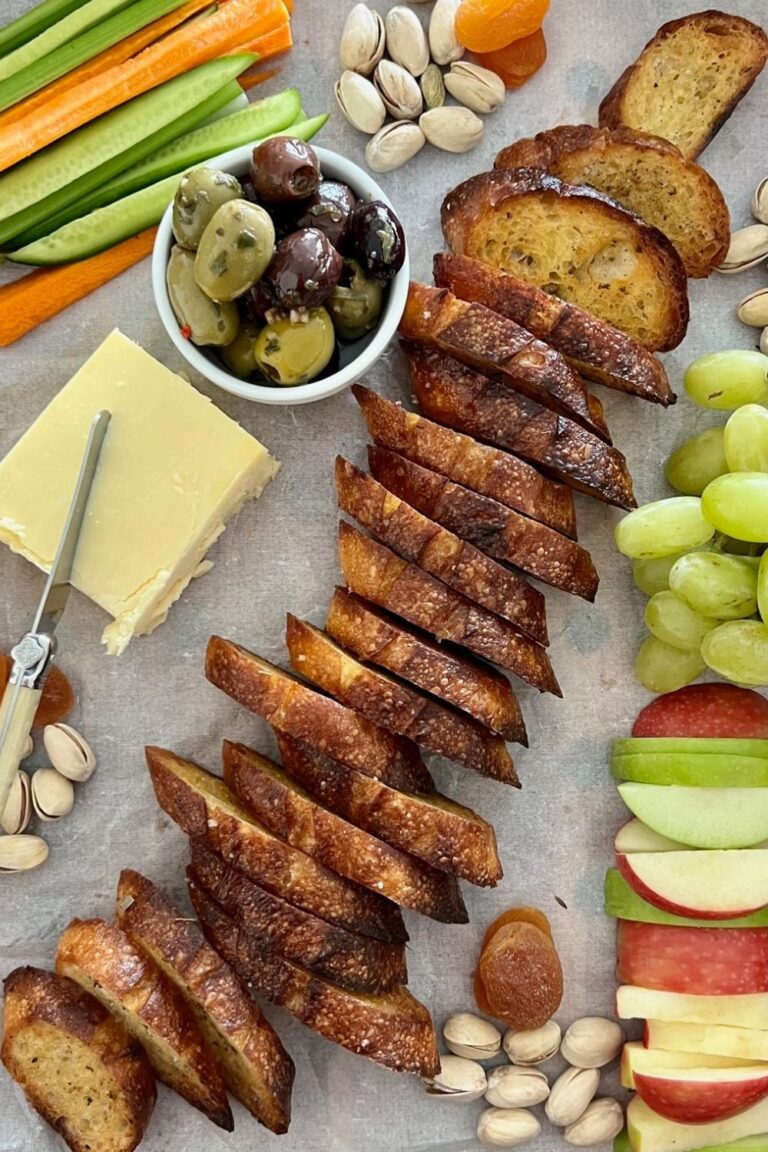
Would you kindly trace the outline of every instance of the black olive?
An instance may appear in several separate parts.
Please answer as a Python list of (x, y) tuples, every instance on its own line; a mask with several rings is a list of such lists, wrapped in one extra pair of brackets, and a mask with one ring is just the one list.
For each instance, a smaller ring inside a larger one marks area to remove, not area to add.
[(314, 228), (306, 228), (292, 233), (280, 241), (276, 247), (274, 256), (262, 278), (263, 287), (282, 309), (316, 308), (325, 301), (339, 280), (343, 266), (343, 259), (322, 233)]
[(313, 195), (308, 199), (295, 220), (295, 228), (316, 228), (325, 235), (333, 247), (340, 250), (346, 240), (350, 230), (352, 214), (356, 204), (356, 198), (348, 185), (333, 181), (324, 181)]
[(402, 225), (393, 211), (381, 201), (358, 202), (352, 216), (350, 240), (354, 255), (367, 274), (381, 281), (391, 280), (403, 265), (405, 257), (405, 240)]
[(264, 141), (253, 150), (249, 176), (256, 194), (263, 202), (274, 203), (301, 200), (313, 194), (320, 184), (321, 176), (318, 157), (313, 149), (304, 141), (287, 137), (274, 137)]
[(264, 322), (267, 312), (277, 309), (278, 305), (263, 276), (237, 301), (242, 305), (242, 309), (247, 319)]

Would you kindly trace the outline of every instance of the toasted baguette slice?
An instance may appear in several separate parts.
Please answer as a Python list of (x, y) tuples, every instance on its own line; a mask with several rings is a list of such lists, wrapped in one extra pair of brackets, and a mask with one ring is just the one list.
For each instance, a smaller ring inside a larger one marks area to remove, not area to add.
[(716, 134), (761, 72), (768, 57), (768, 37), (761, 27), (739, 16), (709, 10), (682, 17), (663, 25), (645, 47), (637, 60), (624, 71), (600, 105), (599, 120), (601, 126), (612, 128), (625, 125), (662, 137), (674, 143), (687, 159), (694, 159)]
[(420, 406), (428, 417), (463, 432), (479, 437), (533, 461), (570, 487), (622, 508), (630, 509), (636, 506), (631, 479), (624, 456), (615, 448), (607, 445), (577, 425), (521, 396), (511, 396), (503, 386), (451, 358), (419, 346), (407, 346), (411, 386)]
[(121, 929), (101, 919), (73, 919), (60, 937), (55, 964), (58, 973), (73, 980), (102, 1003), (143, 1047), (158, 1078), (221, 1128), (231, 1132), (234, 1126), (221, 1071), (183, 997), (152, 960), (139, 952)]
[(458, 886), (454, 878), (427, 865), (415, 857), (395, 849), (361, 829), (357, 828), (317, 802), (280, 768), (245, 746), (225, 741), (223, 751), (224, 777), (232, 790), (285, 840), (350, 879), (380, 893), (396, 903), (446, 923), (466, 923), (468, 918)]
[(593, 602), (600, 579), (588, 552), (577, 543), (511, 510), (485, 496), (480, 495), (394, 453), (376, 446), (369, 446), (369, 463), (372, 473), (385, 488), (489, 555), (518, 567), (545, 583)]
[(512, 171), (499, 169), (470, 178), (448, 194), (440, 210), (443, 232), (451, 251), (474, 258), (545, 289), (614, 325), (652, 350), (668, 350), (677, 346), (685, 336), (689, 314), (686, 273), (679, 255), (667, 237), (604, 194), (586, 185), (571, 186), (540, 169), (525, 168)]
[(386, 732), (347, 707), (317, 692), (292, 676), (231, 641), (213, 635), (209, 641), (206, 654), (206, 675), (211, 682), (279, 730), (318, 746), (343, 762), (384, 780), (394, 787), (417, 791), (431, 791), (435, 786), (413, 743)]
[(439, 640), (449, 640), (510, 671), (540, 690), (562, 695), (545, 650), (517, 631), (503, 619), (476, 605), (385, 547), (342, 522), (339, 527), (340, 556), (343, 575), (349, 590), (434, 634)]
[(351, 883), (276, 837), (247, 811), (221, 780), (191, 762), (160, 748), (148, 747), (145, 752), (157, 800), (161, 807), (188, 835), (202, 839), (208, 847), (269, 892), (330, 923), (390, 943), (404, 943), (408, 938), (399, 909), (387, 900)]
[(447, 290), (411, 281), (405, 310), (398, 330), (404, 339), (417, 341), (456, 357), (466, 364), (495, 376), (511, 390), (520, 392), (555, 411), (572, 419), (608, 442), (610, 437), (602, 415), (591, 403), (583, 381), (554, 349), (535, 338), (518, 324), (481, 305), (459, 300)]
[(360, 658), (382, 667), (468, 714), (486, 727), (510, 740), (527, 745), (527, 737), (519, 704), (506, 677), (489, 666), (435, 642), (424, 633), (412, 631), (401, 620), (383, 613), (345, 589), (336, 587), (325, 625), (327, 633)]
[(156, 1101), (156, 1083), (143, 1049), (99, 1002), (66, 977), (39, 968), (23, 967), (14, 970), (4, 979), (3, 1040), (0, 1057), (9, 1074), (20, 1085), (30, 1105), (54, 1128), (73, 1152), (134, 1152), (144, 1135)]
[(544, 596), (523, 578), (503, 567), (471, 543), (426, 516), (413, 500), (407, 502), (360, 469), (337, 456), (335, 472), (338, 501), (341, 509), (393, 550), (479, 605), (501, 616), (540, 644), (548, 645)]
[(381, 993), (408, 981), (404, 945), (384, 943), (329, 923), (269, 893), (209, 849), (202, 840), (192, 839), (190, 843), (191, 868), (198, 881), (245, 930), (253, 934), (263, 946), (333, 982), (357, 991)]
[(666, 235), (677, 249), (689, 277), (707, 277), (722, 261), (729, 246), (730, 222), (728, 210), (719, 187), (704, 169), (683, 157), (679, 149), (667, 140), (624, 126), (613, 129), (563, 125), (529, 138), (520, 140), (500, 152), (495, 159), (495, 168), (511, 169), (530, 166), (544, 169), (571, 185), (587, 184), (605, 193)]
[(498, 270), (471, 258), (450, 253), (440, 253), (434, 257), (434, 280), (463, 299), (477, 301), (514, 320), (557, 349), (577, 371), (587, 378), (619, 391), (666, 406), (676, 402), (662, 363), (645, 347), (622, 331), (571, 303), (567, 303), (518, 277)]
[(352, 388), (372, 438), (375, 442), (476, 491), (486, 495), (574, 539), (577, 535), (575, 511), (572, 494), (568, 488), (548, 479), (522, 460), (440, 426), (356, 383)]
[(188, 875), (190, 897), (203, 929), (210, 942), (257, 994), (286, 1009), (305, 1025), (334, 1043), (396, 1071), (432, 1076), (439, 1067), (435, 1033), (428, 1010), (402, 986), (380, 996), (353, 992), (329, 982), (259, 945), (257, 940), (196, 884), (193, 876)]
[(429, 749), (489, 777), (517, 786), (519, 781), (505, 742), (469, 717), (426, 696), (403, 682), (360, 662), (341, 648), (327, 634), (288, 613), (286, 640), (292, 663), (306, 676), (319, 686), (383, 727), (400, 733)]

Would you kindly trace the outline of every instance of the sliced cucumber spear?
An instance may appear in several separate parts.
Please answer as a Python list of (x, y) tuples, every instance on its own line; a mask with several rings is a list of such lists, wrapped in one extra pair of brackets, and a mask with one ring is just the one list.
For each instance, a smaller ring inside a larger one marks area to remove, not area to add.
[(34, 38), (0, 59), (0, 81), (43, 59), (50, 53), (122, 8), (127, 7), (131, 0), (89, 0), (67, 16), (53, 24)]
[(29, 41), (54, 24), (85, 4), (86, 0), (45, 0), (0, 29), (0, 56), (7, 54)]

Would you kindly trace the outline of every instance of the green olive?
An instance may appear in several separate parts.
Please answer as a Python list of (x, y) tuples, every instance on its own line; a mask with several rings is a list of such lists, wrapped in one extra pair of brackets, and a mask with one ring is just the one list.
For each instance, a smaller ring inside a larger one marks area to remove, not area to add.
[(221, 357), (229, 371), (241, 379), (249, 379), (258, 369), (254, 354), (254, 347), (260, 331), (260, 326), (253, 322), (247, 320), (241, 323), (240, 330), (234, 340), (220, 351)]
[(182, 178), (174, 198), (172, 219), (174, 235), (179, 244), (186, 248), (197, 249), (205, 228), (218, 208), (225, 203), (242, 197), (242, 189), (238, 180), (228, 173), (209, 168), (202, 167), (185, 174)]
[(231, 301), (243, 294), (259, 279), (271, 261), (275, 246), (275, 229), (271, 218), (264, 208), (241, 199), (236, 199), (223, 204), (213, 215), (204, 231), (198, 247), (195, 263), (195, 275), (199, 286), (212, 300)]
[(292, 323), (289, 317), (281, 317), (261, 330), (254, 347), (254, 355), (258, 368), (272, 383), (283, 386), (293, 386), (309, 382), (321, 373), (331, 360), (335, 347), (335, 334), (332, 320), (324, 307), (311, 309), (305, 322)]
[(213, 301), (200, 290), (195, 278), (195, 256), (193, 252), (174, 245), (169, 260), (167, 270), (167, 287), (172, 308), (181, 327), (188, 330), (189, 339), (196, 345), (228, 346), (237, 336), (240, 321), (237, 306), (230, 302), (218, 303)]
[(383, 293), (381, 284), (366, 277), (359, 263), (354, 260), (346, 260), (339, 284), (335, 287), (326, 303), (338, 335), (343, 339), (353, 341), (359, 339), (376, 326), (382, 309)]

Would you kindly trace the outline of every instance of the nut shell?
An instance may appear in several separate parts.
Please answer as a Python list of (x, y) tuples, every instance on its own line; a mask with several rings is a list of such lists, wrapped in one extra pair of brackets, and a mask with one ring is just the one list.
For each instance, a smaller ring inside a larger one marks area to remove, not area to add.
[(768, 323), (768, 289), (762, 288), (746, 296), (739, 304), (737, 312), (739, 320), (750, 326), (764, 328)]
[(724, 259), (717, 269), (720, 273), (731, 274), (740, 272), (756, 266), (768, 258), (768, 225), (760, 223), (742, 228), (732, 233), (728, 250)]
[(455, 29), (456, 13), (462, 0), (436, 0), (430, 16), (428, 31), (429, 46), (432, 58), (437, 65), (447, 65), (461, 58), (464, 54), (465, 48), (459, 43)]
[(756, 220), (764, 224), (768, 224), (768, 178), (764, 178), (758, 185), (753, 196), (752, 203), (752, 213)]
[(89, 779), (96, 767), (96, 758), (92, 749), (85, 739), (73, 727), (59, 723), (45, 726), (43, 737), (43, 742), (51, 764), (60, 774), (75, 782), (83, 782)]
[(469, 1013), (457, 1013), (448, 1018), (443, 1026), (443, 1035), (447, 1046), (453, 1054), (473, 1060), (480, 1061), (494, 1058), (500, 1050), (502, 1037), (500, 1031), (489, 1021)]
[(486, 1072), (479, 1063), (452, 1054), (440, 1056), (440, 1068), (434, 1077), (423, 1079), (428, 1094), (465, 1102), (470, 1102), (483, 1096), (487, 1087)]
[(342, 68), (364, 75), (371, 74), (385, 52), (385, 30), (384, 23), (380, 15), (363, 3), (358, 3), (349, 12), (340, 38), (339, 57)]
[(600, 1098), (592, 1101), (581, 1117), (566, 1128), (563, 1135), (566, 1143), (578, 1147), (589, 1147), (609, 1142), (619, 1135), (624, 1126), (624, 1112), (621, 1106), (616, 1100), (609, 1098)]
[(488, 69), (467, 61), (462, 60), (451, 65), (451, 69), (444, 78), (445, 87), (457, 101), (478, 113), (487, 114), (504, 104), (506, 96), (506, 90), (503, 82), (497, 74)]
[(407, 70), (412, 76), (417, 77), (424, 73), (430, 62), (430, 53), (426, 35), (418, 18), (412, 10), (402, 5), (397, 5), (390, 9), (385, 18), (386, 46), (389, 55), (394, 62)]
[(361, 132), (373, 135), (382, 127), (386, 119), (386, 110), (383, 100), (372, 82), (354, 71), (346, 70), (335, 84), (335, 96), (340, 109), (349, 122)]
[(74, 788), (72, 782), (53, 768), (40, 768), (31, 777), (31, 800), (34, 811), (38, 818), (45, 822), (53, 822), (68, 814), (74, 805)]
[(548, 1080), (545, 1074), (537, 1069), (508, 1065), (493, 1068), (488, 1074), (488, 1088), (485, 1095), (486, 1101), (494, 1107), (507, 1108), (528, 1108), (541, 1103), (547, 1099), (550, 1089)]
[(618, 1057), (624, 1044), (624, 1034), (622, 1028), (616, 1021), (600, 1017), (584, 1017), (573, 1022), (564, 1035), (561, 1047), (561, 1053), (565, 1060), (574, 1067), (583, 1069), (600, 1068), (610, 1063)]
[(510, 1029), (503, 1038), (503, 1048), (512, 1064), (524, 1067), (531, 1067), (545, 1062), (558, 1052), (561, 1042), (561, 1030), (556, 1021), (550, 1020), (540, 1028), (520, 1031)]
[(600, 1072), (596, 1069), (583, 1069), (568, 1067), (558, 1078), (552, 1086), (545, 1107), (545, 1113), (552, 1124), (564, 1128), (573, 1124), (583, 1115), (598, 1089), (600, 1077)]
[(30, 779), (26, 772), (19, 770), (11, 785), (5, 807), (0, 818), (0, 828), (8, 835), (17, 835), (24, 832), (30, 821), (32, 812)]
[(478, 1120), (477, 1135), (479, 1142), (486, 1147), (497, 1148), (516, 1147), (527, 1143), (536, 1138), (541, 1132), (541, 1126), (538, 1120), (533, 1114), (522, 1109), (510, 1109), (490, 1108), (483, 1112)]
[(462, 153), (470, 151), (480, 143), (484, 134), (484, 125), (476, 114), (468, 108), (450, 105), (427, 110), (420, 117), (419, 124), (428, 142), (439, 149), (455, 153)]
[(423, 108), (422, 94), (418, 83), (406, 69), (390, 60), (382, 59), (377, 66), (374, 75), (374, 84), (389, 114), (397, 120), (413, 120), (419, 116)]
[(41, 837), (30, 835), (10, 835), (0, 837), (0, 873), (8, 873), (28, 871), (41, 866), (48, 857), (49, 851), (47, 843)]
[(407, 120), (397, 120), (384, 125), (369, 141), (365, 150), (366, 162), (373, 171), (380, 172), (392, 171), (402, 166), (415, 156), (425, 145), (426, 139), (419, 125)]

